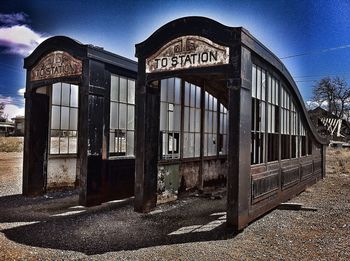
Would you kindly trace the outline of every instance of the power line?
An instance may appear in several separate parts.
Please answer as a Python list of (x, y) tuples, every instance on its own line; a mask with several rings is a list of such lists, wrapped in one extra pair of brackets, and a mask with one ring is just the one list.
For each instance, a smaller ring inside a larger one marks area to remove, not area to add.
[(342, 49), (350, 48), (350, 44), (346, 45), (343, 45), (335, 47), (325, 49), (314, 51), (307, 52), (293, 55), (285, 56), (286, 57), (281, 57), (278, 59), (287, 59), (302, 56), (310, 55), (314, 54), (323, 53), (331, 51), (334, 51)]

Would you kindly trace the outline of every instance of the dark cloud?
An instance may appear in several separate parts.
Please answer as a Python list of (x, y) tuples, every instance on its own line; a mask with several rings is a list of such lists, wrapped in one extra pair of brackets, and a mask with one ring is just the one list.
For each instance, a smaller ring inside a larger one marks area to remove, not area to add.
[(28, 15), (23, 12), (19, 12), (21, 13), (16, 13), (8, 14), (0, 13), (0, 26), (5, 26), (22, 25), (28, 23), (29, 21)]

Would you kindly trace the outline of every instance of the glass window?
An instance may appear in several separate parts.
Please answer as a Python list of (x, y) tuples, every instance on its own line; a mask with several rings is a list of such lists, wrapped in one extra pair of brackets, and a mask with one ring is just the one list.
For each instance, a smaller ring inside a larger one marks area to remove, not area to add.
[(258, 66), (254, 65), (252, 71), (252, 92), (251, 121), (251, 164), (257, 164), (265, 162), (265, 140), (266, 135), (265, 131), (266, 121), (266, 101), (265, 103), (266, 89), (265, 85), (266, 79), (266, 74), (265, 70)]
[(115, 156), (134, 155), (134, 132), (135, 124), (134, 126), (135, 110), (135, 80), (120, 76), (112, 74), (111, 77), (110, 102), (110, 120), (109, 143), (109, 152), (111, 156)]
[(180, 140), (181, 106), (181, 80), (177, 78), (171, 78), (167, 79), (163, 79), (161, 82), (161, 88), (160, 115), (160, 130), (162, 142), (162, 159), (172, 159), (180, 157)]
[(78, 86), (66, 83), (56, 83), (52, 85), (51, 100), (51, 115), (50, 144), (50, 154), (77, 154), (78, 116), (78, 99), (79, 91)]

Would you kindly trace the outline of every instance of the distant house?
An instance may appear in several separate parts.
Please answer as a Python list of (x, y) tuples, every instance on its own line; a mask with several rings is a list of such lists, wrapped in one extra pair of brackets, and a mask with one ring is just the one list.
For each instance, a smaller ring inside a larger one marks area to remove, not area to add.
[(14, 123), (6, 121), (1, 121), (0, 124), (0, 137), (8, 136), (12, 134), (14, 130)]
[(342, 119), (320, 107), (318, 107), (309, 111), (310, 116), (311, 120), (314, 124), (317, 130), (321, 135), (329, 137), (330, 140), (337, 143), (342, 142), (350, 142), (350, 124), (346, 120)]
[(11, 119), (13, 122), (14, 120), (14, 131), (13, 135), (16, 136), (24, 136), (25, 119), (25, 117), (23, 116), (16, 116), (16, 117)]

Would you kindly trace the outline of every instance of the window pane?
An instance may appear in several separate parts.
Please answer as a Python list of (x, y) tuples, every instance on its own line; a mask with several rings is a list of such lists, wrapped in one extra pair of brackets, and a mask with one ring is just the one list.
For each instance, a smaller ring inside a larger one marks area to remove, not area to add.
[(64, 83), (62, 83), (62, 97), (61, 104), (65, 106), (69, 106), (70, 102), (69, 99), (70, 101), (70, 84)]
[(78, 90), (79, 90), (77, 85), (71, 85), (71, 90), (70, 105), (72, 107), (78, 107)]
[(60, 154), (67, 154), (68, 152), (68, 137), (67, 137), (65, 132), (63, 132), (61, 133), (60, 142)]
[(196, 89), (196, 107), (199, 108), (200, 108), (200, 107), (201, 103), (200, 105), (201, 95), (201, 89), (202, 88), (198, 87)]
[(162, 131), (166, 131), (167, 129), (167, 103), (163, 102), (161, 102), (160, 109), (160, 130)]
[(175, 102), (176, 104), (180, 104), (180, 100), (181, 84), (181, 79), (177, 78), (175, 78)]
[(256, 98), (256, 67), (257, 66), (253, 65), (252, 70), (252, 97), (255, 98)]
[(167, 95), (167, 100), (168, 102), (173, 103), (174, 101), (174, 78), (170, 78), (168, 79), (167, 80), (168, 84)]
[(110, 116), (110, 128), (113, 129), (118, 129), (118, 103), (112, 102), (111, 101)]
[(130, 80), (129, 78), (128, 83), (128, 103), (133, 104), (135, 104), (135, 80)]
[(78, 109), (76, 108), (70, 108), (70, 124), (69, 129), (72, 130), (77, 130), (78, 122)]
[(266, 101), (265, 100), (266, 88), (266, 77), (265, 72), (266, 71), (262, 70), (262, 100)]
[(195, 99), (196, 95), (195, 97), (196, 90), (196, 86), (192, 84), (191, 85), (191, 90), (190, 105), (191, 107), (195, 107)]
[[(53, 137), (53, 132), (51, 131), (50, 148), (50, 154), (58, 154), (59, 152), (59, 136), (54, 136)], [(57, 133), (55, 134), (57, 135)]]
[(167, 81), (168, 80), (165, 79), (161, 80), (161, 95), (160, 100), (166, 102), (167, 100)]
[(111, 152), (115, 152), (115, 136), (114, 132), (110, 132), (109, 139), (109, 151)]
[(257, 68), (257, 99), (261, 99), (261, 68)]
[(61, 83), (55, 83), (54, 85), (53, 83), (52, 90), (52, 104), (60, 105), (61, 97)]
[(111, 95), (110, 99), (113, 101), (118, 101), (118, 97), (119, 83), (119, 77), (114, 75), (111, 75)]
[(213, 133), (217, 133), (217, 113), (215, 112), (213, 112)]
[(208, 92), (205, 92), (205, 109), (208, 109), (209, 108), (208, 101), (209, 97), (207, 96), (209, 96)]
[(119, 129), (126, 129), (126, 115), (127, 105), (125, 104), (120, 104), (119, 109)]
[(200, 128), (201, 122), (200, 124), (201, 117), (200, 119), (201, 111), (200, 109), (196, 109), (195, 124), (195, 130), (196, 132), (200, 132)]
[(134, 130), (134, 105), (128, 105), (128, 120), (127, 129), (130, 130)]
[(64, 130), (70, 129), (69, 128), (69, 107), (61, 107), (61, 128), (59, 129)]
[(169, 105), (168, 116), (168, 129), (169, 131), (173, 131), (173, 125), (174, 121), (173, 116), (174, 112), (173, 111), (173, 105), (171, 104), (167, 104)]
[(200, 134), (198, 133), (196, 134), (195, 135), (195, 157), (199, 157), (200, 155)]
[(190, 132), (194, 132), (195, 130), (195, 108), (190, 108)]
[(51, 129), (59, 129), (60, 127), (60, 106), (52, 106), (51, 117)]
[(134, 132), (132, 131), (128, 131), (127, 134), (127, 149), (126, 154), (129, 155), (134, 155)]
[(119, 89), (120, 87), (119, 91), (120, 91), (119, 97), (119, 101), (122, 102), (126, 102), (127, 100), (127, 79), (125, 78), (120, 77), (120, 84)]
[(77, 153), (77, 139), (76, 132), (71, 132), (71, 136), (69, 138), (69, 153)]
[(178, 132), (180, 131), (181, 115), (181, 107), (180, 105), (176, 105), (174, 109), (174, 131), (178, 131)]
[(189, 131), (189, 107), (185, 107), (184, 110), (184, 131)]
[(185, 83), (185, 97), (184, 102), (186, 106), (189, 106), (189, 102), (190, 96), (189, 98), (190, 94), (190, 84), (186, 82)]

